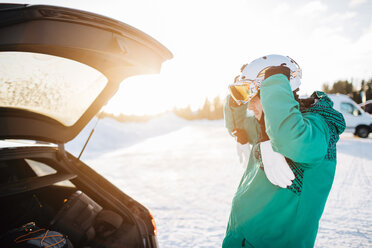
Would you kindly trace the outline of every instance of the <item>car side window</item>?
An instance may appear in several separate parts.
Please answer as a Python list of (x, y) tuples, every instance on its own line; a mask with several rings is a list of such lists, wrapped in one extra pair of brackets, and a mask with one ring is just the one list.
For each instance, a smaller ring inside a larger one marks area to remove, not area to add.
[[(45, 176), (58, 173), (57, 172), (57, 171), (50, 166), (42, 162), (30, 159), (24, 159), (38, 177)], [(55, 185), (71, 187), (75, 187), (70, 181), (66, 180), (66, 181), (59, 182), (55, 184)]]
[(27, 163), (35, 173), (38, 177), (54, 174), (57, 172), (56, 170), (45, 164), (44, 163), (29, 159), (25, 159), (25, 160)]
[(349, 103), (343, 102), (341, 104), (341, 110), (343, 113), (347, 113), (353, 115), (353, 116), (357, 116), (361, 115), (361, 112), (356, 107)]

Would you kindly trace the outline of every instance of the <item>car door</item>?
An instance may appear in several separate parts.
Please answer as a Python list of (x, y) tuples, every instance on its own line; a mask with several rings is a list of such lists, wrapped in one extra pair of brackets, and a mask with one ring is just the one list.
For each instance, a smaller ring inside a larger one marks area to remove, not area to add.
[(346, 127), (349, 129), (355, 129), (361, 121), (362, 112), (353, 104), (351, 102), (341, 101), (340, 104), (340, 109), (345, 119)]

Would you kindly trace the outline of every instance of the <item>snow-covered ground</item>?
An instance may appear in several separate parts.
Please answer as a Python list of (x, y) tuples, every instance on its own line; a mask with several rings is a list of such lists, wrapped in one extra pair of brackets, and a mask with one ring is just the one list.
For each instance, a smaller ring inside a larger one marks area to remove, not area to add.
[[(119, 123), (106, 119), (100, 121), (82, 158), (96, 170), (110, 180), (125, 192), (149, 208), (157, 221), (159, 247), (220, 247), (223, 239), (230, 209), (231, 201), (243, 171), (236, 156), (234, 140), (227, 134), (222, 121), (185, 121), (170, 114), (146, 123)], [(365, 139), (356, 138), (349, 134), (343, 134), (338, 144), (338, 164), (335, 180), (321, 222), (315, 247), (372, 247), (372, 137)], [(78, 155), (89, 130), (89, 126), (74, 142), (68, 144), (67, 149)]]

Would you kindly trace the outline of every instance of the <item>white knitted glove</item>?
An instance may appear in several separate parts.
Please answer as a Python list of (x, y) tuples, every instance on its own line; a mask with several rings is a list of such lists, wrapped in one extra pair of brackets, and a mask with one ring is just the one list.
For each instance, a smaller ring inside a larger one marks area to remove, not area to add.
[(266, 141), (261, 143), (260, 142), (260, 146), (262, 161), (264, 167), (264, 171), (268, 179), (271, 183), (280, 187), (285, 188), (291, 185), (293, 180), (296, 178), (294, 174), (287, 163), (283, 155), (274, 151), (273, 150), (270, 141)]
[(251, 147), (249, 143), (243, 144), (242, 144), (238, 142), (236, 147), (237, 151), (237, 154), (239, 158), (239, 162), (241, 163), (244, 168), (247, 166), (249, 158), (250, 150)]

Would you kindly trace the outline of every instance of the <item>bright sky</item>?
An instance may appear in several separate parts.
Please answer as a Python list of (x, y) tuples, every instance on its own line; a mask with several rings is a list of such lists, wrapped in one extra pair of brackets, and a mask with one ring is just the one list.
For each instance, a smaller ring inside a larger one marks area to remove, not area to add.
[[(270, 0), (251, 1), (247, 0), (125, 0), (115, 1), (111, 0), (99, 1), (75, 0), (13, 1), (9, 0), (5, 2), (57, 5), (80, 9), (104, 15), (126, 23), (139, 29), (152, 36), (168, 48), (174, 55), (173, 59), (164, 63), (160, 75), (142, 76), (128, 79), (122, 84), (120, 89), (104, 109), (109, 112), (141, 115), (158, 113), (171, 109), (175, 106), (184, 107), (190, 104), (194, 109), (202, 105), (206, 97), (212, 99), (216, 96), (224, 97), (228, 93), (227, 86), (240, 71), (241, 66), (260, 56), (276, 53), (290, 56), (304, 69), (300, 94), (310, 94), (315, 90), (320, 90), (323, 83), (344, 79), (352, 80), (357, 84), (363, 79), (372, 78), (372, 0), (330, 0), (326, 1), (284, 0), (280, 1)], [(144, 99), (135, 99), (135, 92), (146, 88)]]

